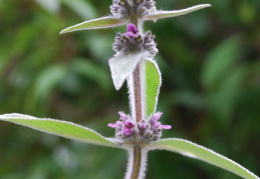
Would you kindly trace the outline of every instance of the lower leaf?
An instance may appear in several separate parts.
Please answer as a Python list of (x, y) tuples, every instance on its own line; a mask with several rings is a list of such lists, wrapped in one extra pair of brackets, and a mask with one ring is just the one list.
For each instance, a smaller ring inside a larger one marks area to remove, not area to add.
[(53, 119), (43, 118), (37, 118), (32, 116), (20, 114), (12, 113), (14, 114), (8, 114), (0, 115), (0, 120), (10, 122), (21, 125), (40, 131), (60, 136), (71, 139), (76, 140), (83, 142), (112, 147), (118, 147), (112, 141), (112, 140), (104, 137), (93, 130), (70, 122), (62, 121)]
[(176, 152), (192, 158), (199, 159), (219, 167), (234, 173), (235, 174), (244, 178), (249, 179), (260, 179), (257, 176), (242, 166), (231, 160), (209, 149), (186, 140), (175, 138), (171, 138), (167, 139), (163, 139), (156, 142), (152, 144), (149, 148), (151, 150), (159, 149), (162, 150), (166, 150)]

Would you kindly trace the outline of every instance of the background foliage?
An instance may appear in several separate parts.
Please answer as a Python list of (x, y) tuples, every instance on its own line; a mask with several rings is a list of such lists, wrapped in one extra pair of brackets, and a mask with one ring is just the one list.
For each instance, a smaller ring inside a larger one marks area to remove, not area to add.
[[(203, 0), (165, 0), (157, 2), (157, 7), (170, 10), (183, 8), (201, 3), (211, 3), (212, 7), (185, 16), (153, 22), (146, 22), (145, 27), (155, 34), (160, 52), (156, 57), (163, 76), (163, 83), (159, 100), (158, 110), (163, 112), (163, 123), (172, 125), (174, 129), (164, 132), (164, 137), (180, 137), (198, 143), (230, 158), (241, 164), (259, 176), (260, 172), (260, 139), (260, 51), (259, 0), (227, 0), (223, 1)], [(118, 92), (113, 89), (107, 60), (114, 54), (111, 47), (116, 31), (125, 31), (125, 27), (94, 31), (84, 31), (62, 35), (57, 34), (66, 27), (87, 20), (109, 14), (110, 1), (74, 0), (0, 0), (0, 113), (18, 112), (41, 117), (48, 117), (70, 121), (88, 126), (106, 136), (113, 136), (113, 129), (106, 127), (107, 123), (113, 122), (118, 119), (117, 111), (122, 110), (128, 113), (128, 102), (126, 86)], [(126, 167), (126, 155), (124, 151), (85, 144), (38, 132), (8, 123), (0, 122), (0, 179), (23, 178), (34, 179), (57, 178), (122, 178)], [(239, 178), (234, 175), (205, 163), (164, 151), (150, 152), (147, 178), (151, 179), (172, 177), (177, 178)]]

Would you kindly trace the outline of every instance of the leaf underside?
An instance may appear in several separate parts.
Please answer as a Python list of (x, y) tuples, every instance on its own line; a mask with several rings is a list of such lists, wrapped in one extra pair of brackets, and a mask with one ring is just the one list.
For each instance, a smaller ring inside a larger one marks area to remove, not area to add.
[(96, 19), (87, 21), (77, 24), (73, 26), (71, 26), (61, 31), (60, 34), (66, 33), (74, 31), (85, 30), (97, 29), (106, 28), (114, 27), (118, 26), (123, 25), (126, 23), (121, 20), (113, 17), (106, 16), (108, 17), (103, 17)]
[(36, 118), (32, 116), (20, 114), (12, 113), (14, 114), (8, 114), (0, 115), (0, 120), (10, 122), (31, 128), (40, 131), (52, 134), (79, 141), (89, 143), (106, 146), (112, 147), (116, 147), (117, 146), (106, 138), (94, 131), (88, 128), (69, 122), (52, 119), (44, 118)]
[(145, 112), (147, 117), (148, 117), (153, 114), (156, 110), (157, 103), (158, 99), (159, 91), (161, 84), (161, 74), (157, 65), (154, 61), (150, 60), (146, 60), (145, 65), (145, 70), (146, 86), (146, 90), (145, 88), (146, 94), (146, 110)]
[(174, 138), (171, 138), (167, 139), (163, 139), (153, 143), (150, 149), (153, 150), (158, 149), (171, 151), (179, 153), (189, 157), (197, 159), (202, 160), (211, 164), (232, 172), (237, 175), (247, 179), (259, 179), (258, 177), (248, 170), (235, 162), (211, 150), (186, 140)]
[(203, 4), (194, 6), (184, 9), (180, 10), (168, 11), (157, 11), (154, 13), (146, 16), (145, 19), (146, 20), (155, 20), (163, 18), (167, 18), (179, 16), (187, 14), (194, 11), (198, 10), (208, 7), (212, 6), (209, 4)]
[(132, 73), (142, 58), (142, 53), (136, 53), (138, 54), (120, 55), (115, 56), (109, 60), (109, 64), (112, 78), (114, 86), (115, 86), (116, 90), (119, 90), (122, 86), (127, 77)]

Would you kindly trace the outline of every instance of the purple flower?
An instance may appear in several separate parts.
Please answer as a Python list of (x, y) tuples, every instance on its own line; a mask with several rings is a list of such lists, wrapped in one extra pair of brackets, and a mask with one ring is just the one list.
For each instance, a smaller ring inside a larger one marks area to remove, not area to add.
[(149, 54), (149, 56), (154, 56), (158, 51), (156, 47), (157, 44), (154, 41), (155, 36), (149, 31), (144, 34), (139, 34), (137, 29), (136, 29), (135, 25), (131, 24), (127, 26), (127, 29), (126, 33), (122, 34), (121, 33), (117, 33), (115, 40), (115, 42), (113, 45), (114, 52), (127, 54), (131, 53), (148, 52)]
[(128, 118), (127, 115), (126, 115), (122, 112), (118, 112), (120, 116), (120, 119), (125, 120), (129, 119)]
[(117, 124), (111, 123), (109, 123), (108, 126), (112, 128), (117, 128), (118, 127)]
[(135, 26), (136, 25), (130, 24), (127, 26), (127, 31), (124, 35), (128, 36), (129, 37), (137, 37), (138, 36), (138, 32)]
[(127, 136), (131, 134), (133, 131), (134, 130), (128, 129), (127, 128), (123, 130), (123, 134), (127, 135)]
[(127, 121), (126, 123), (125, 121), (125, 127), (129, 129), (132, 129), (134, 126), (132, 122)]
[(116, 137), (120, 139), (129, 139), (130, 141), (131, 137), (131, 133), (132, 135), (134, 132), (134, 124), (130, 116), (129, 116), (122, 112), (119, 112), (120, 118), (115, 124), (113, 123), (109, 123), (108, 126), (114, 128), (115, 128), (116, 132)]
[(122, 112), (119, 112), (120, 118), (115, 124), (113, 123), (108, 124), (109, 127), (115, 128), (116, 132), (116, 137), (119, 139), (130, 141), (135, 141), (136, 139), (140, 141), (141, 142), (146, 142), (158, 140), (161, 136), (162, 134), (162, 130), (167, 129), (171, 129), (171, 125), (162, 125), (160, 121), (159, 123), (158, 121), (162, 115), (161, 111), (157, 113), (145, 120), (142, 120), (136, 124), (132, 118), (128, 115)]
[(171, 129), (172, 128), (171, 125), (162, 125), (160, 126), (164, 129)]
[(150, 121), (152, 129), (153, 128), (162, 130), (163, 129), (171, 129), (171, 125), (161, 125), (161, 122), (158, 122), (158, 121), (162, 115), (162, 113), (160, 112), (158, 113), (157, 113), (152, 117), (151, 117)]
[(134, 16), (141, 17), (142, 17), (149, 14), (149, 12), (153, 11), (155, 8), (155, 2), (152, 0), (140, 0), (142, 1), (137, 0), (133, 1), (133, 5), (129, 4), (128, 0), (113, 0), (113, 5), (110, 6), (110, 10), (113, 15), (114, 16), (120, 19), (129, 19)]
[(131, 32), (135, 34), (137, 33), (137, 30), (134, 24), (129, 24), (127, 28), (127, 32)]

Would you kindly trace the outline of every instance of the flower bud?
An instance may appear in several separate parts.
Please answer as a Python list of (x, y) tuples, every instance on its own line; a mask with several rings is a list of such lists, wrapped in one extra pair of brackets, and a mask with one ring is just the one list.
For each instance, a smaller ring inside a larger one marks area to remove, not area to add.
[(143, 51), (143, 52), (147, 51), (149, 54), (149, 56), (155, 56), (155, 55), (158, 51), (156, 47), (156, 43), (154, 41), (155, 36), (149, 31), (147, 32), (143, 35), (139, 34), (136, 28), (133, 24), (129, 24), (127, 28), (127, 32), (125, 34), (117, 33), (115, 40), (115, 42), (113, 45), (113, 50), (118, 53), (128, 54), (133, 53), (138, 53)]
[(113, 5), (110, 6), (110, 10), (114, 17), (116, 17), (120, 19), (129, 19), (132, 17), (137, 17), (141, 18), (145, 15), (147, 15), (152, 11), (156, 9), (155, 6), (155, 2), (152, 0), (134, 0), (133, 3), (129, 3), (129, 1), (127, 0), (113, 0)]
[(120, 118), (115, 124), (113, 123), (108, 124), (109, 127), (115, 128), (116, 132), (115, 136), (120, 140), (134, 142), (149, 142), (158, 140), (161, 137), (163, 128), (164, 129), (171, 129), (171, 125), (162, 125), (161, 122), (158, 122), (159, 118), (161, 117), (162, 113), (157, 113), (149, 118), (145, 120), (141, 120), (140, 122), (136, 123), (135, 123), (134, 119), (131, 118), (130, 115), (127, 115), (122, 112), (119, 112)]

